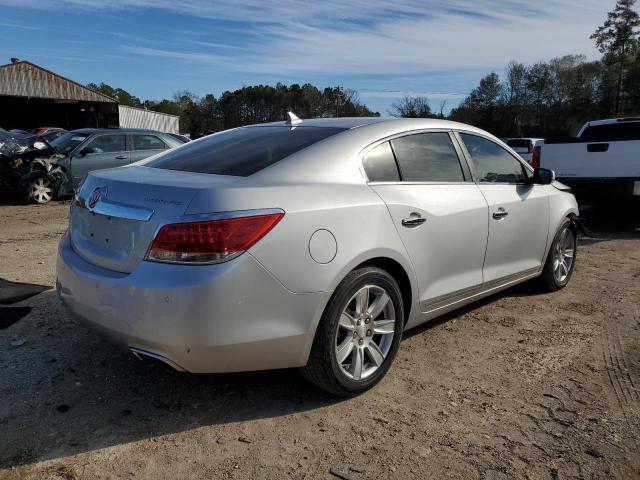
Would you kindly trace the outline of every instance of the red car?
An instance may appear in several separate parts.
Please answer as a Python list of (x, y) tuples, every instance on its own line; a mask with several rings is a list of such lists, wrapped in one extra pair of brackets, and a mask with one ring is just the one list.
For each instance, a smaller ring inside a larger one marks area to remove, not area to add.
[(62, 128), (54, 127), (41, 127), (33, 129), (31, 133), (42, 137), (46, 140), (49, 141), (54, 139), (66, 132), (66, 130)]

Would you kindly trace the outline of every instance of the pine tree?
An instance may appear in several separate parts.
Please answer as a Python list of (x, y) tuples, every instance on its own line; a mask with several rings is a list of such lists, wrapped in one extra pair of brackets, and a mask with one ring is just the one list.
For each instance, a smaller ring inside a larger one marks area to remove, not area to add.
[(619, 115), (621, 105), (623, 78), (627, 55), (630, 49), (637, 47), (638, 40), (640, 33), (637, 29), (640, 25), (640, 17), (634, 9), (635, 0), (618, 0), (613, 11), (609, 12), (605, 22), (590, 38), (594, 40), (599, 51), (604, 54), (605, 60), (613, 64), (618, 64), (618, 75), (616, 92), (615, 115)]

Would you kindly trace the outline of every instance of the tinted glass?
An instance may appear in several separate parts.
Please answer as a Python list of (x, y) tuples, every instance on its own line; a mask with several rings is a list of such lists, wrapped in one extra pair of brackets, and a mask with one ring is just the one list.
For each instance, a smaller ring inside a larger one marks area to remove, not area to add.
[(369, 181), (399, 181), (400, 179), (394, 155), (389, 142), (385, 142), (368, 152), (364, 160), (364, 167)]
[(295, 128), (285, 127), (244, 127), (209, 136), (197, 141), (188, 143), (175, 150), (172, 150), (145, 164), (151, 167), (192, 172), (240, 176), (248, 176), (293, 154), (317, 142), (345, 130), (340, 128), (299, 126)]
[(461, 136), (470, 155), (480, 182), (522, 183), (527, 179), (522, 164), (501, 146), (492, 141), (479, 136), (463, 133)]
[(82, 134), (71, 132), (62, 135), (50, 141), (49, 143), (59, 154), (67, 155), (72, 152), (75, 148), (87, 138), (88, 134)]
[(463, 182), (464, 178), (459, 159), (448, 133), (443, 132), (429, 133), (410, 135), (392, 140), (391, 143), (396, 156), (401, 175), (403, 181), (432, 182)]
[(156, 150), (165, 149), (168, 147), (166, 145), (161, 139), (154, 135), (133, 135), (133, 150)]
[(640, 140), (640, 122), (618, 122), (618, 123), (587, 127), (580, 137), (587, 140), (591, 139), (606, 140)]
[(89, 142), (87, 146), (92, 154), (101, 153), (121, 152), (126, 150), (126, 135), (102, 135)]
[(532, 141), (525, 139), (508, 139), (505, 143), (512, 148), (518, 153), (529, 153), (532, 149)]

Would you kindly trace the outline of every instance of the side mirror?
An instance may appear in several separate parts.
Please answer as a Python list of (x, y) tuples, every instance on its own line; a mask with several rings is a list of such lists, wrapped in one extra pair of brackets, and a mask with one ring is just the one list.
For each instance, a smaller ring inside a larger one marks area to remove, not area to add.
[(85, 147), (79, 151), (77, 155), (77, 156), (82, 157), (86, 156), (87, 154), (91, 154), (100, 153), (97, 148), (93, 147)]
[(547, 185), (553, 183), (555, 180), (555, 174), (553, 170), (538, 167), (534, 169), (532, 181), (534, 184), (538, 184)]

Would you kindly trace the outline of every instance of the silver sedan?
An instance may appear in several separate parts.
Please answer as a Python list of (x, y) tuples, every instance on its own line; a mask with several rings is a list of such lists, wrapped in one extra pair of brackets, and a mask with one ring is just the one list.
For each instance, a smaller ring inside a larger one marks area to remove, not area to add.
[(306, 378), (327, 391), (344, 396), (355, 395), (373, 386), (386, 374), (398, 350), (403, 331), (476, 300), (535, 277), (550, 291), (566, 287), (574, 269), (578, 207), (572, 194), (547, 169), (532, 169), (510, 148), (489, 133), (467, 125), (440, 120), (360, 118), (301, 120), (292, 115), (289, 121), (243, 127), (214, 134), (130, 166), (91, 172), (73, 200), (69, 229), (60, 242), (57, 270), (57, 291), (75, 317), (141, 357), (153, 358), (188, 372), (224, 372), (299, 367)]

